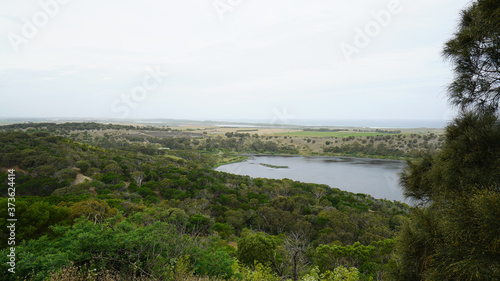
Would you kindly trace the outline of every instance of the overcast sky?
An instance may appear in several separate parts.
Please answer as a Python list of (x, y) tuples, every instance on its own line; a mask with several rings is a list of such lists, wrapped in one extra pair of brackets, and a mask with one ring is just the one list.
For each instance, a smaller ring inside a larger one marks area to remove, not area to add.
[(442, 45), (455, 33), (460, 11), (471, 1), (459, 0), (307, 0), (105, 0), (25, 0), (21, 1), (0, 1), (0, 117), (170, 118), (204, 120), (257, 120), (291, 123), (295, 120), (400, 119), (445, 120), (451, 113), (447, 100), (446, 87), (452, 78), (451, 67), (441, 56)]

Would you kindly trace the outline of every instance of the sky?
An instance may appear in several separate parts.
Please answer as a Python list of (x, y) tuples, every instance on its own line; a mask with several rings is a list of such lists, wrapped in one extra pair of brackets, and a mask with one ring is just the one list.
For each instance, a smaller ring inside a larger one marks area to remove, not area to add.
[(452, 65), (444, 60), (441, 54), (445, 42), (451, 38), (456, 30), (460, 12), (471, 2), (462, 0), (238, 0), (39, 0), (0, 1), (0, 118), (114, 118), (123, 119), (154, 118), (240, 121), (258, 120), (270, 123), (296, 123), (319, 120), (449, 120), (454, 113), (447, 100), (446, 87), (453, 80)]

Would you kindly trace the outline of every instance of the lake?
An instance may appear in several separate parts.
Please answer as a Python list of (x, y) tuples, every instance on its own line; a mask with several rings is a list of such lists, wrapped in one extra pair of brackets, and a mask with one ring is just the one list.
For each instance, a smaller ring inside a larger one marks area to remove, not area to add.
[(248, 160), (241, 162), (220, 166), (215, 170), (241, 175), (246, 175), (256, 178), (289, 179), (309, 183), (325, 184), (343, 190), (355, 193), (362, 193), (369, 194), (375, 198), (382, 198), (390, 200), (395, 200), (408, 203), (403, 197), (398, 174), (405, 165), (405, 161), (346, 157), (299, 156), (270, 156), (252, 155)]

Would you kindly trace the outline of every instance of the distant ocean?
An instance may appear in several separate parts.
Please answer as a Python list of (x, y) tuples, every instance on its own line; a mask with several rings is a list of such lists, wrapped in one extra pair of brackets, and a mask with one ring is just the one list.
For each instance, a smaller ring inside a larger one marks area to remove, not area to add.
[(361, 127), (386, 128), (443, 128), (447, 125), (448, 121), (444, 120), (297, 120), (298, 125), (323, 126), (338, 126)]
[(291, 118), (282, 120), (274, 119), (226, 119), (204, 120), (206, 121), (196, 120), (168, 119), (128, 119), (122, 120), (116, 119), (112, 119), (66, 118), (0, 118), (0, 124), (6, 124), (32, 122), (97, 122), (114, 122), (118, 121), (132, 123), (142, 123), (154, 125), (163, 125), (199, 122), (210, 123), (217, 126), (228, 127), (238, 126), (243, 127), (258, 127), (271, 125), (273, 126), (288, 125), (338, 127), (360, 127), (383, 128), (444, 128), (452, 120), (378, 120), (374, 119), (360, 120), (328, 120)]
[(290, 125), (313, 126), (327, 126), (350, 127), (361, 127), (384, 128), (444, 128), (452, 120), (380, 120), (309, 120), (291, 119), (286, 122), (252, 119), (254, 120), (243, 120), (231, 120), (231, 122), (254, 123), (261, 123), (277, 125)]

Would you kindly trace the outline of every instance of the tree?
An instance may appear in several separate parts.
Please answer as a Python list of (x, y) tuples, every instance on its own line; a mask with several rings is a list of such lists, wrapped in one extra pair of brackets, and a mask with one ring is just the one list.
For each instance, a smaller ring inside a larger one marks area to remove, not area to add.
[(500, 2), (497, 0), (478, 0), (465, 10), (462, 11), (459, 29), (451, 40), (446, 43), (444, 50), (444, 56), (451, 61), (454, 65), (455, 78), (449, 87), (450, 99), (454, 105), (458, 105), (463, 109), (498, 110), (498, 104), (500, 100)]
[(260, 207), (257, 211), (260, 217), (264, 222), (265, 227), (271, 230), (271, 233), (278, 234), (283, 232), (287, 230), (294, 222), (294, 217), (291, 213), (287, 211), (277, 210), (271, 207), (263, 206), (265, 207)]
[(303, 233), (299, 232), (293, 232), (284, 238), (284, 242), (281, 248), (285, 260), (289, 262), (291, 268), (293, 280), (298, 280), (300, 271), (308, 264), (306, 254), (309, 249), (309, 244), (305, 237)]
[(233, 271), (232, 267), (234, 262), (226, 251), (221, 248), (214, 249), (212, 248), (207, 248), (199, 254), (198, 260), (195, 265), (195, 272), (200, 275), (204, 275), (215, 276), (221, 278), (227, 279), (233, 275)]
[(498, 202), (500, 195), (500, 122), (498, 114), (500, 95), (500, 2), (496, 0), (478, 0), (462, 12), (462, 17), (458, 31), (445, 47), (443, 55), (454, 63), (455, 79), (449, 87), (450, 100), (462, 109), (460, 116), (446, 128), (445, 142), (441, 151), (433, 154), (428, 153), (416, 161), (411, 161), (403, 172), (400, 180), (406, 196), (420, 203), (409, 221), (402, 229), (396, 244), (396, 253), (397, 268), (394, 276), (396, 280), (497, 280), (500, 268), (500, 209)]
[(142, 182), (146, 175), (144, 172), (140, 171), (136, 171), (131, 174), (131, 175), (134, 180), (139, 188), (140, 187), (141, 187)]
[(63, 169), (57, 172), (56, 172), (54, 176), (60, 181), (58, 182), (68, 182), (75, 179), (77, 175), (77, 171), (76, 171), (72, 169), (66, 168), (67, 169)]
[(76, 162), (75, 166), (80, 169), (80, 172), (84, 174), (85, 174), (91, 166), (89, 162), (87, 161), (82, 160), (77, 162)]
[[(100, 272), (105, 269), (118, 274), (120, 278), (115, 280), (127, 280), (142, 276), (149, 277), (148, 280), (184, 280), (184, 278), (174, 278), (173, 271), (182, 269), (176, 265), (187, 262), (184, 257), (189, 256), (195, 260), (201, 262), (199, 270), (203, 270), (210, 262), (206, 259), (212, 259), (212, 263), (221, 262), (212, 268), (211, 272), (202, 273), (224, 276), (230, 275), (232, 262), (226, 252), (214, 249), (213, 254), (208, 254), (212, 245), (208, 245), (204, 250), (198, 238), (190, 236), (178, 231), (175, 227), (167, 223), (157, 221), (152, 224), (142, 227), (126, 221), (117, 222), (113, 225), (107, 223), (97, 225), (80, 217), (72, 227), (66, 226), (53, 227), (54, 231), (58, 236), (57, 240), (43, 236), (37, 240), (31, 240), (16, 247), (16, 253), (23, 253), (16, 256), (16, 274), (2, 275), (2, 280), (19, 280), (29, 276), (31, 280), (45, 280), (50, 273), (72, 262), (88, 269), (93, 268)], [(8, 248), (0, 250), (0, 270), (7, 273)]]
[(500, 208), (496, 202), (500, 196), (500, 122), (493, 113), (468, 113), (456, 119), (454, 123), (448, 126), (446, 132), (446, 140), (441, 151), (433, 155), (426, 155), (423, 159), (412, 161), (402, 174), (401, 181), (407, 196), (422, 204), (415, 210), (409, 223), (404, 226), (398, 240), (398, 254), (400, 263), (397, 279), (406, 280), (491, 280), (500, 267), (500, 248), (497, 243), (500, 236), (500, 227), (498, 223)]
[(249, 229), (244, 229), (242, 232), (241, 237), (238, 241), (238, 248), (237, 255), (240, 262), (248, 266), (253, 267), (256, 262), (265, 265), (269, 265), (275, 252), (277, 245), (275, 241), (268, 235), (264, 233), (260, 232), (252, 233)]
[(122, 173), (122, 168), (116, 164), (114, 163), (108, 165), (103, 168), (103, 173), (107, 173), (110, 172), (121, 175)]
[[(20, 242), (38, 238), (43, 235), (51, 235), (52, 233), (49, 227), (59, 224), (65, 225), (70, 224), (69, 211), (68, 207), (60, 207), (52, 205), (44, 201), (34, 201), (26, 199), (17, 198), (15, 204), (16, 212), (16, 216), (19, 221), (23, 222), (24, 226), (16, 229), (16, 244)], [(1, 216), (7, 217), (8, 204), (12, 202), (6, 198), (0, 198)], [(0, 248), (8, 247), (8, 233), (3, 231), (0, 234), (1, 241), (0, 244)], [(0, 227), (5, 230), (9, 224), (8, 220), (0, 221)]]
[(500, 230), (500, 209), (498, 205), (500, 193), (487, 190), (482, 190), (448, 203), (438, 202), (425, 209), (417, 209), (409, 223), (403, 229), (397, 243), (398, 269), (396, 273), (396, 280), (497, 280), (500, 266), (500, 249), (499, 244)]
[(336, 281), (358, 281), (359, 279), (359, 273), (357, 269), (355, 268), (350, 268), (348, 269), (344, 267), (341, 266), (336, 268), (335, 269), (333, 273), (333, 280)]
[(346, 268), (342, 266), (338, 266), (340, 267), (335, 268), (333, 272), (331, 271), (326, 271), (325, 273), (321, 273), (318, 267), (312, 268), (310, 272), (304, 276), (303, 276), (301, 280), (308, 281), (359, 281), (360, 279), (359, 271), (355, 268)]
[(326, 192), (325, 188), (321, 187), (318, 187), (316, 188), (312, 191), (315, 198), (315, 199), (319, 201), (320, 200), (325, 196), (327, 192)]
[(270, 281), (281, 281), (281, 278), (273, 274), (271, 269), (269, 266), (265, 266), (259, 263), (255, 264), (254, 268), (251, 269), (236, 262), (233, 265), (234, 276), (237, 277), (230, 280), (251, 281), (259, 281), (263, 280)]
[(500, 125), (498, 117), (491, 113), (465, 113), (446, 128), (445, 142), (441, 151), (435, 155), (427, 154), (417, 161), (410, 161), (407, 167), (403, 172), (400, 180), (406, 196), (418, 201), (435, 201), (455, 198), (469, 194), (478, 188), (499, 191), (500, 179)]
[(235, 229), (241, 230), (245, 223), (245, 218), (243, 212), (240, 210), (230, 210), (224, 213), (225, 217), (227, 223)]
[(319, 245), (314, 252), (314, 259), (320, 270), (325, 271), (329, 270), (332, 271), (339, 266), (354, 267), (359, 268), (366, 262), (372, 259), (372, 255), (374, 255), (377, 249), (376, 247), (372, 245), (367, 246), (361, 245), (358, 241), (352, 245), (343, 246), (338, 243), (333, 243), (325, 245)]
[(71, 214), (73, 218), (77, 218), (82, 216), (89, 220), (94, 221), (95, 224), (99, 223), (103, 223), (105, 219), (111, 217), (115, 216), (118, 212), (117, 208), (112, 208), (104, 201), (99, 201), (91, 199), (87, 201), (81, 201), (77, 203), (71, 207)]

